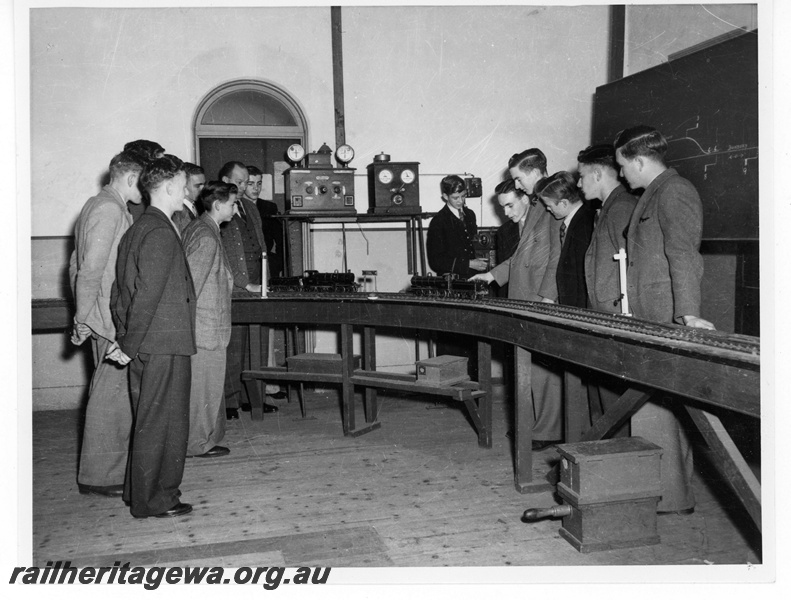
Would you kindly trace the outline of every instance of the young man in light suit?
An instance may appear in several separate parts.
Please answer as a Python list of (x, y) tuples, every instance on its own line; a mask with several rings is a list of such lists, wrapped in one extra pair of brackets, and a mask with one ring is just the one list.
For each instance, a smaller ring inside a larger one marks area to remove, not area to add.
[[(644, 189), (631, 217), (627, 232), (627, 288), (630, 307), (635, 317), (662, 323), (678, 323), (697, 328), (714, 329), (714, 325), (700, 317), (701, 282), (703, 273), (703, 261), (699, 251), (702, 233), (702, 203), (693, 185), (663, 163), (668, 141), (654, 128), (641, 125), (622, 131), (615, 140), (616, 159), (623, 176), (632, 189)], [(663, 448), (661, 463), (661, 484), (662, 498), (658, 505), (658, 513), (690, 514), (694, 509), (695, 501), (691, 486), (693, 467), (692, 451), (685, 432), (673, 413), (672, 406), (659, 401), (648, 401), (632, 416), (632, 434), (647, 439)]]
[(80, 345), (90, 336), (95, 368), (91, 382), (85, 418), (78, 478), (79, 493), (116, 497), (122, 496), (132, 422), (132, 414), (127, 367), (105, 360), (106, 355), (117, 347), (116, 332), (111, 315), (110, 300), (119, 242), (134, 221), (127, 204), (141, 204), (142, 198), (138, 185), (144, 163), (131, 153), (121, 152), (110, 161), (110, 183), (84, 205), (75, 227), (75, 247), (70, 260), (70, 281), (76, 305), (72, 343)]
[[(551, 225), (552, 218), (542, 206), (532, 206), (530, 197), (512, 178), (497, 185), (495, 192), (507, 218), (518, 224), (521, 230), (520, 239), (514, 254), (489, 272), (473, 276), (470, 280), (495, 281), (500, 285), (509, 284), (508, 298), (541, 302), (557, 302), (556, 271), (560, 245), (551, 241), (552, 234), (558, 232)], [(531, 386), (527, 389), (523, 381), (517, 381), (517, 398), (527, 399), (532, 397), (535, 416), (532, 444), (532, 450), (540, 451), (562, 439), (562, 424), (561, 379), (559, 375), (534, 361), (531, 368)], [(521, 353), (517, 350), (517, 362)]]
[(111, 359), (129, 365), (133, 418), (132, 442), (123, 496), (135, 518), (174, 517), (192, 512), (192, 505), (179, 501), (189, 427), (190, 358), (195, 352), (195, 294), (192, 280), (177, 228), (171, 219), (173, 212), (180, 209), (185, 194), (186, 178), (182, 162), (174, 156), (166, 155), (147, 164), (140, 183), (150, 196), (150, 206), (124, 235), (119, 244), (116, 277), (112, 291), (111, 306), (119, 348), (107, 355)]
[(197, 352), (191, 358), (190, 421), (187, 456), (206, 458), (227, 455), (230, 451), (227, 447), (218, 445), (224, 437), (226, 420), (223, 402), (223, 393), (226, 363), (226, 350), (231, 334), (231, 297), (233, 285), (233, 275), (221, 240), (220, 225), (231, 220), (236, 211), (238, 189), (235, 185), (215, 181), (207, 184), (197, 200), (203, 205), (203, 214), (186, 226), (182, 242), (190, 268), (197, 298), (196, 321), (196, 338)]

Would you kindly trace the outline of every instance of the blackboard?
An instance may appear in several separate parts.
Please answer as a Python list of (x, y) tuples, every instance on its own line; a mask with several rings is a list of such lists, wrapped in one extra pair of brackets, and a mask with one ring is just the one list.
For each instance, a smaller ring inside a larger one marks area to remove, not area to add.
[(704, 210), (703, 240), (758, 240), (758, 56), (757, 31), (752, 31), (597, 88), (595, 100), (593, 138), (595, 143), (612, 143), (620, 130), (639, 124), (651, 125), (662, 132), (668, 140), (667, 163), (695, 185), (701, 197)]

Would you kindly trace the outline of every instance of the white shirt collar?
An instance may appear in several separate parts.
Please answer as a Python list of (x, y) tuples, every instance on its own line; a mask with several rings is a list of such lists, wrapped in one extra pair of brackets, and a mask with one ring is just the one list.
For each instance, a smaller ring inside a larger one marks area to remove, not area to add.
[(447, 206), (451, 213), (458, 218), (462, 218), (462, 215), (459, 213), (462, 212), (458, 210), (453, 207), (449, 204), (447, 204)]

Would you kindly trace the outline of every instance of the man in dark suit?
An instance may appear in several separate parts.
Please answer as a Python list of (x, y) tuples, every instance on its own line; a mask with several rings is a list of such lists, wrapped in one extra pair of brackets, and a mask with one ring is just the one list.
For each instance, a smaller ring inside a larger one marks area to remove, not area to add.
[(601, 201), (601, 208), (596, 214), (594, 231), (585, 258), (585, 273), (588, 292), (589, 306), (595, 310), (617, 314), (621, 313), (621, 296), (619, 266), (613, 256), (626, 247), (625, 232), (636, 204), (636, 198), (625, 189), (618, 179), (619, 168), (615, 162), (614, 147), (610, 144), (601, 144), (589, 147), (579, 153), (578, 158), (579, 186), (586, 199), (590, 201)]
[(475, 257), (473, 239), (477, 232), (476, 214), (465, 206), (466, 188), (464, 180), (456, 175), (448, 175), (441, 180), (440, 185), (441, 196), (446, 205), (432, 218), (428, 229), (426, 250), (429, 266), (437, 275), (456, 274), (465, 279), (488, 268), (487, 261)]
[[(248, 181), (248, 170), (242, 162), (230, 161), (221, 168), (218, 177), (223, 182), (235, 185), (237, 189), (237, 212), (230, 222), (226, 223), (220, 228), (223, 245), (230, 265), (234, 280), (233, 297), (243, 297), (255, 294), (260, 296), (262, 289), (262, 254), (266, 248), (261, 221), (256, 205), (244, 196)], [(250, 405), (241, 382), (241, 373), (244, 367), (248, 351), (248, 326), (232, 326), (230, 340), (227, 351), (225, 386), (226, 419), (239, 419), (239, 408), (249, 411)], [(278, 411), (276, 406), (264, 402), (263, 412), (269, 413)]]
[[(626, 190), (619, 180), (614, 148), (611, 144), (600, 144), (583, 149), (577, 156), (579, 177), (578, 185), (586, 199), (591, 202), (600, 201), (602, 207), (598, 210), (591, 242), (585, 255), (585, 272), (589, 307), (598, 311), (620, 314), (622, 310), (619, 264), (613, 257), (626, 247), (625, 232), (636, 204), (636, 198)], [(611, 409), (629, 386), (618, 378), (597, 373), (588, 383), (590, 405), (598, 408), (597, 412), (606, 412)], [(629, 437), (630, 425), (627, 421), (612, 437)]]
[(192, 280), (177, 228), (171, 219), (173, 212), (180, 209), (185, 193), (186, 177), (182, 162), (174, 156), (166, 155), (147, 164), (139, 182), (150, 196), (150, 206), (123, 236), (120, 243), (111, 300), (112, 313), (118, 346), (108, 357), (122, 364), (129, 364), (130, 388), (133, 412), (132, 442), (124, 487), (124, 497), (134, 518), (173, 517), (191, 512), (191, 505), (179, 501), (189, 427), (190, 356), (196, 352), (195, 333), (195, 294)]
[[(134, 155), (141, 164), (147, 164), (155, 159), (163, 156), (166, 150), (158, 143), (153, 141), (142, 139), (133, 141), (129, 142), (124, 145), (123, 152), (128, 152)], [(128, 203), (128, 208), (134, 222), (143, 214), (145, 210), (150, 204), (150, 200), (145, 190), (141, 189), (142, 202), (138, 203)]]
[(560, 222), (559, 237), (561, 247), (556, 276), (558, 295), (558, 303), (583, 308), (587, 307), (587, 292), (584, 268), (585, 254), (589, 246), (594, 225), (595, 212), (588, 203), (584, 202), (579, 194), (576, 183), (572, 175), (563, 170), (539, 181), (536, 185), (535, 192), (552, 216)]
[[(475, 213), (465, 206), (466, 194), (466, 185), (463, 179), (457, 175), (448, 175), (441, 180), (440, 185), (441, 196), (445, 205), (432, 219), (429, 225), (427, 236), (426, 252), (430, 268), (438, 275), (452, 274), (464, 279), (487, 269), (487, 260), (475, 257), (473, 239), (477, 233), (477, 225)], [(441, 333), (437, 339), (437, 355), (462, 356), (468, 358), (468, 374), (473, 381), (478, 379), (476, 342), (468, 336), (451, 333)]]
[(192, 163), (184, 162), (184, 169), (187, 175), (186, 195), (181, 209), (174, 212), (172, 219), (179, 229), (179, 233), (183, 234), (186, 228), (191, 222), (197, 218), (202, 211), (198, 201), (200, 194), (206, 183), (205, 173), (203, 168)]
[[(700, 317), (701, 282), (703, 274), (703, 259), (699, 252), (702, 233), (702, 203), (693, 185), (663, 163), (668, 141), (654, 128), (641, 125), (622, 131), (615, 140), (616, 158), (622, 175), (632, 189), (644, 189), (629, 222), (627, 234), (627, 288), (630, 307), (635, 317), (663, 323), (680, 323), (690, 327), (714, 329), (713, 324)], [(688, 514), (694, 510), (695, 501), (691, 485), (693, 466), (692, 450), (683, 428), (673, 413), (673, 407), (660, 400), (647, 402), (632, 416), (632, 434), (646, 439), (662, 447), (660, 478), (662, 498), (658, 505), (658, 512)]]
[(283, 247), (283, 232), (280, 220), (272, 216), (279, 214), (277, 203), (259, 197), (262, 190), (264, 173), (259, 168), (253, 165), (247, 165), (248, 179), (247, 186), (244, 193), (244, 197), (256, 204), (261, 221), (267, 255), (267, 265), (269, 277), (282, 275), (284, 258)]

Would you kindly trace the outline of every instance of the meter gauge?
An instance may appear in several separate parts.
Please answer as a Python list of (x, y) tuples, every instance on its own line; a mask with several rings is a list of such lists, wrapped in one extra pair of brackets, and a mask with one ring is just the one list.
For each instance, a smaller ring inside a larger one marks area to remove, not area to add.
[(305, 149), (299, 144), (293, 144), (288, 147), (287, 152), (287, 156), (292, 162), (297, 163), (301, 162), (305, 155)]
[(383, 184), (388, 185), (392, 182), (393, 178), (393, 172), (389, 169), (382, 169), (378, 174), (379, 181)]
[(335, 156), (339, 163), (346, 165), (351, 162), (355, 155), (353, 148), (347, 144), (343, 144), (336, 149)]
[(413, 170), (409, 169), (405, 169), (400, 173), (401, 181), (405, 184), (412, 184), (415, 180), (415, 174)]

